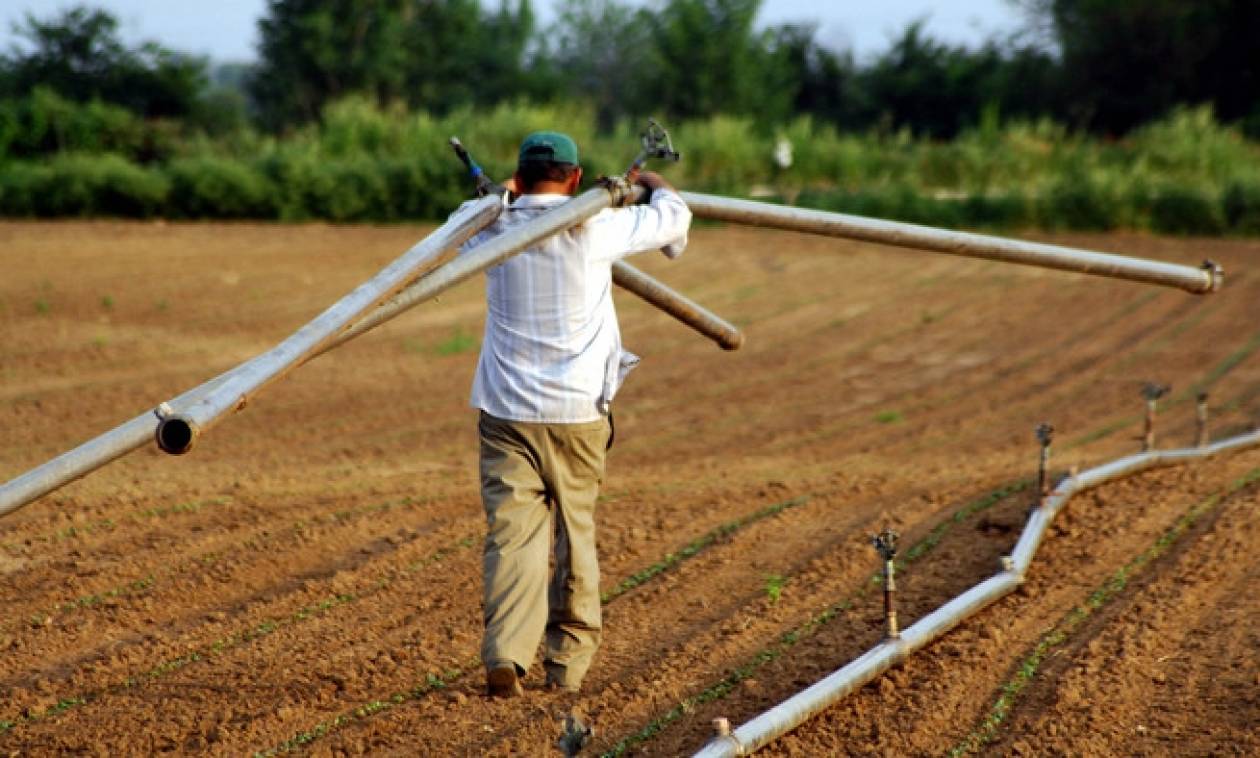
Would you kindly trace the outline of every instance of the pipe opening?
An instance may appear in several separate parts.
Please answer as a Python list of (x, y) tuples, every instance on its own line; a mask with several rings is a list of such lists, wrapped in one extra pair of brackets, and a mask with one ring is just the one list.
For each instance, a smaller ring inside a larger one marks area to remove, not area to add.
[(181, 455), (192, 449), (197, 435), (196, 427), (190, 419), (180, 416), (168, 416), (161, 421), (157, 427), (155, 434), (156, 442), (159, 448), (168, 454)]

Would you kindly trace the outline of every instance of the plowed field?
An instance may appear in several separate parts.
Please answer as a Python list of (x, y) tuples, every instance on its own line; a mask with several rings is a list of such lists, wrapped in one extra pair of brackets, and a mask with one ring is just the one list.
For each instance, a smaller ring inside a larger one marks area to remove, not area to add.
[[(1157, 427), (1161, 448), (1193, 443), (1195, 394), (1210, 392), (1214, 437), (1246, 430), (1260, 415), (1260, 242), (1068, 235), (1051, 240), (1193, 264), (1208, 256), (1227, 268), (1226, 290), (1208, 298), (1110, 280), (767, 231), (701, 227), (682, 260), (640, 259), (643, 268), (743, 326), (746, 348), (728, 354), (623, 292), (617, 295), (626, 345), (645, 358), (617, 400), (617, 435), (599, 515), (606, 640), (580, 697), (545, 692), (536, 666), (522, 700), (487, 702), (479, 666), (481, 509), (477, 493), (475, 412), (466, 406), (483, 314), (480, 283), (468, 284), (307, 365), (213, 430), (184, 458), (144, 449), (0, 521), (0, 754), (278, 753), (545, 754), (555, 751), (561, 713), (580, 710), (597, 730), (589, 753), (680, 755), (702, 746), (717, 715), (738, 724), (852, 659), (881, 639), (882, 611), (869, 535), (887, 525), (903, 533), (900, 613), (903, 627), (994, 571), (1024, 525), (1037, 458), (1034, 425), (1055, 425), (1054, 470), (1093, 465), (1137, 450), (1146, 380), (1172, 384)], [(969, 748), (1017, 754), (1260, 754), (1260, 603), (1254, 557), (1260, 548), (1259, 452), (1245, 452), (1197, 465), (1148, 473), (1077, 497), (1057, 520), (1022, 589), (770, 748), (769, 754), (940, 754)], [(0, 481), (6, 480), (271, 346), (423, 236), (425, 227), (85, 223), (0, 224)]]

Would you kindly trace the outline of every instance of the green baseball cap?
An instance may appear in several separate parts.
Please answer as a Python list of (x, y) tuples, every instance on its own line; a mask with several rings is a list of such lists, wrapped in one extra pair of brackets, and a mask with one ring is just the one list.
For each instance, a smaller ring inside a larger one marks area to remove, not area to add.
[(540, 131), (528, 135), (521, 144), (519, 154), (518, 162), (523, 163), (537, 161), (549, 161), (558, 163), (579, 164), (577, 145), (571, 137), (562, 133), (551, 131)]

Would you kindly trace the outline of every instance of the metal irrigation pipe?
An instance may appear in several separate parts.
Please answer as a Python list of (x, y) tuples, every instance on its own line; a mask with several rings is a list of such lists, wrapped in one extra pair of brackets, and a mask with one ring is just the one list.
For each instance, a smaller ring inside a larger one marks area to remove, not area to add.
[(740, 349), (745, 337), (739, 328), (697, 303), (623, 261), (617, 261), (612, 268), (613, 282), (711, 339), (724, 349), (730, 351)]
[(1016, 589), (1023, 581), (1032, 559), (1054, 516), (1075, 494), (1148, 469), (1207, 458), (1221, 453), (1260, 446), (1260, 429), (1199, 448), (1145, 452), (1123, 458), (1064, 479), (1045, 500), (1042, 507), (1033, 510), (1014, 550), (1002, 560), (1003, 570), (975, 585), (902, 631), (899, 638), (885, 640), (837, 671), (726, 734), (716, 736), (695, 754), (694, 758), (722, 758), (747, 755), (763, 747), (869, 682), (916, 651), (940, 637), (963, 621)]
[[(191, 405), (162, 418), (155, 434), (160, 448), (173, 455), (189, 451), (200, 434), (234, 410), (242, 408), (253, 394), (314, 354), (338, 332), (355, 327), (354, 321), (367, 314), (388, 295), (399, 291), (410, 277), (400, 277), (403, 267), (399, 259), (276, 347), (248, 364), (222, 384), (208, 391)], [(481, 245), (433, 270), (389, 301), (390, 307), (401, 310), (437, 295), (490, 267), (497, 265), (541, 240), (577, 225), (605, 209), (622, 203), (632, 192), (624, 179), (613, 179)], [(499, 198), (487, 196), (482, 201), (501, 202)], [(445, 244), (439, 253), (453, 246)]]
[(476, 202), (434, 234), (430, 235), (273, 348), (246, 363), (222, 382), (173, 412), (162, 416), (155, 435), (158, 447), (169, 454), (183, 454), (191, 450), (200, 435), (234, 411), (243, 408), (251, 398), (264, 388), (325, 349), (337, 336), (403, 288), (413, 279), (438, 263), (446, 252), (460, 244), (486, 225), (484, 218), (497, 216), (503, 198), (489, 197)]
[[(195, 419), (182, 412), (185, 407), (203, 404), (207, 398), (222, 393), (224, 386), (235, 387), (241, 385), (241, 377), (267, 375), (265, 361), (274, 360), (273, 349), (169, 401), (153, 413), (145, 413), (0, 486), (0, 517), (138, 448), (156, 436), (160, 445), (165, 430), (168, 444), (181, 443), (185, 452), (199, 432)], [(570, 227), (610, 206), (621, 192), (598, 187), (577, 198), (435, 270), (363, 318), (317, 346), (317, 350), (302, 357), (302, 362), (362, 333), (520, 251), (540, 239)], [(496, 218), (501, 208), (501, 198), (485, 196), (460, 217), (449, 221), (415, 247), (431, 245), (439, 235), (446, 239), (442, 251), (457, 246)]]
[[(160, 405), (153, 412), (146, 412), (0, 485), (0, 517), (5, 515), (139, 448), (156, 437), (164, 423), (179, 416), (180, 409), (197, 403), (237, 377), (254, 371), (258, 363), (271, 354), (264, 353)], [(665, 310), (728, 349), (735, 349), (742, 341), (742, 334), (733, 326), (660, 283), (624, 264), (613, 269), (616, 277), (621, 270), (622, 286)], [(454, 282), (438, 286), (426, 276), (335, 335), (301, 360), (300, 364), (364, 333), (451, 286)], [(457, 218), (449, 220), (414, 247), (452, 249), (495, 220), (502, 209), (502, 200), (496, 197), (483, 197)], [(587, 194), (597, 199), (610, 193), (603, 190), (593, 190)], [(637, 199), (636, 187), (629, 194)], [(598, 203), (592, 215), (604, 206)], [(168, 424), (166, 431), (169, 435), (174, 429)], [(671, 307), (664, 307), (669, 300), (675, 301)]]
[[(237, 376), (249, 371), (253, 365), (268, 354), (262, 354), (160, 405), (157, 411), (148, 411), (7, 482), (0, 486), (0, 517), (5, 515), (113, 461), (153, 440), (163, 417), (169, 418), (185, 406), (195, 403)], [(497, 217), (501, 209), (500, 198), (487, 197), (480, 200), (457, 218), (450, 219), (414, 247), (450, 249), (462, 243)], [(386, 304), (350, 328), (337, 334), (304, 359), (308, 360), (359, 335), (410, 307)]]
[(927, 250), (955, 255), (1063, 270), (1179, 288), (1198, 294), (1214, 292), (1221, 287), (1223, 270), (1209, 260), (1200, 268), (1047, 244), (971, 233), (950, 231), (913, 224), (687, 192), (682, 196), (697, 217)]

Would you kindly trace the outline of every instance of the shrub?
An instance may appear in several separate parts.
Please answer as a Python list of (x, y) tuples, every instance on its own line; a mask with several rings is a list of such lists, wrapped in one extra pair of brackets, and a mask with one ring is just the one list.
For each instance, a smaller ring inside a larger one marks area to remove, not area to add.
[(325, 168), (325, 163), (309, 145), (290, 141), (263, 157), (258, 165), (259, 169), (276, 189), (273, 200), (278, 218), (285, 221), (298, 221), (317, 217), (327, 198), (334, 190), (330, 173)]
[(921, 193), (906, 185), (896, 185), (856, 191), (805, 191), (798, 198), (798, 204), (802, 206), (880, 219), (951, 228), (957, 228), (963, 224), (962, 204), (956, 199), (947, 197), (935, 197)]
[(27, 162), (14, 162), (0, 165), (0, 215), (11, 217), (21, 217), (37, 215), (36, 198), (43, 187), (47, 185), (47, 175), (52, 171), (48, 167)]
[(0, 101), (0, 153), (16, 157), (32, 157), (61, 151), (74, 152), (112, 152), (131, 157), (138, 155), (146, 143), (145, 124), (136, 115), (121, 107), (96, 101), (77, 103), (64, 98), (48, 87), (36, 87), (28, 96)]
[(1177, 184), (1167, 184), (1157, 189), (1153, 194), (1151, 202), (1151, 228), (1159, 233), (1211, 235), (1221, 233), (1227, 228), (1219, 195), (1207, 188)]
[(1073, 173), (1053, 182), (1042, 194), (1037, 212), (1040, 223), (1045, 227), (1092, 231), (1104, 231), (1117, 228), (1125, 211), (1122, 199), (1105, 188), (1102, 183), (1084, 175)]
[(262, 218), (274, 216), (276, 209), (273, 197), (275, 189), (266, 176), (252, 166), (234, 159), (209, 156), (202, 156), (175, 160), (168, 165), (166, 172), (170, 179), (171, 189), (168, 207), (170, 215), (186, 218)]
[(965, 227), (1005, 229), (1025, 227), (1033, 224), (1032, 207), (1027, 197), (1021, 193), (1012, 191), (992, 194), (979, 193), (968, 195), (962, 203), (961, 212)]
[(25, 195), (26, 207), (21, 213), (43, 216), (102, 216), (149, 217), (161, 212), (169, 191), (169, 183), (159, 171), (143, 168), (115, 154), (91, 155), (69, 153), (56, 155), (46, 166), (17, 172), (24, 175), (17, 184), (24, 184), (15, 195)]
[(1236, 233), (1252, 235), (1260, 234), (1260, 178), (1253, 179), (1237, 179), (1229, 184), (1223, 194), (1222, 201), (1224, 218), (1230, 230)]

